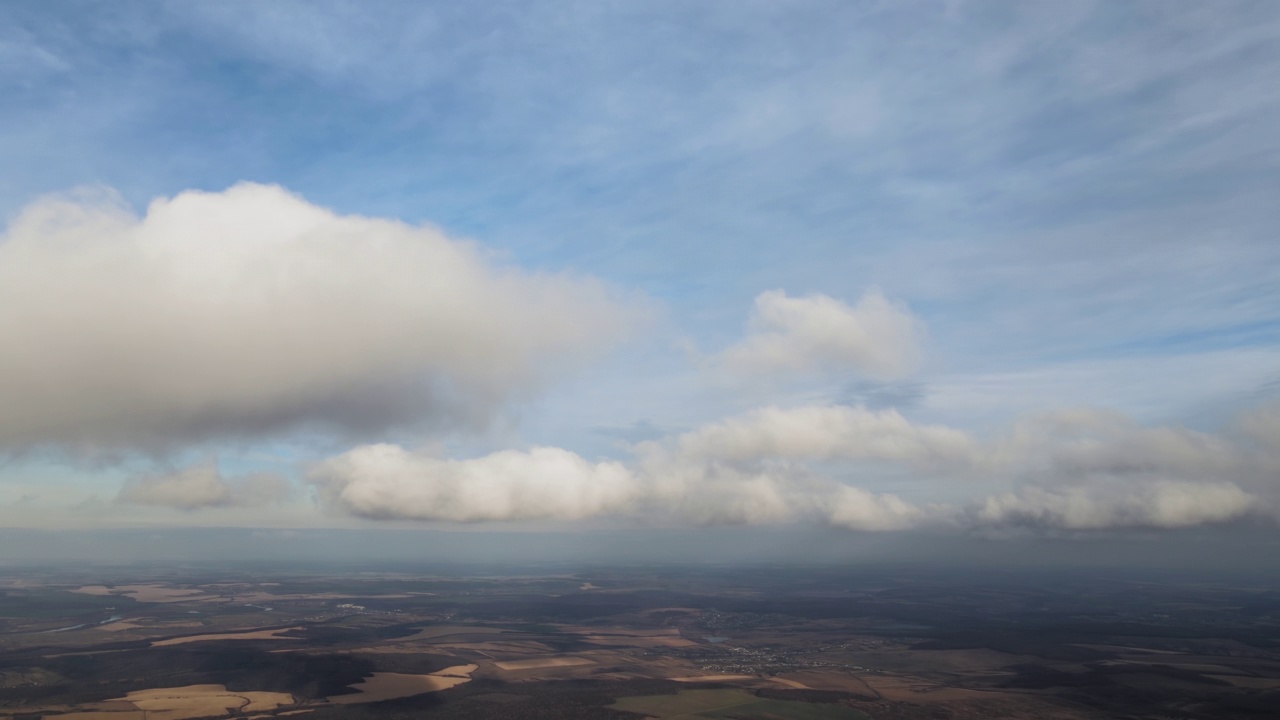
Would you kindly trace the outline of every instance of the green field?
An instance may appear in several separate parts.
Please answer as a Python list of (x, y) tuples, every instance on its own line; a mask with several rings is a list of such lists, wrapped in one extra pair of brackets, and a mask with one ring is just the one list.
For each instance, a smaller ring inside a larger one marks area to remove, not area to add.
[(687, 718), (733, 720), (867, 720), (868, 716), (856, 710), (837, 705), (763, 699), (743, 690), (725, 689), (721, 690), (685, 690), (673, 695), (632, 696), (620, 698), (611, 708), (661, 718)]

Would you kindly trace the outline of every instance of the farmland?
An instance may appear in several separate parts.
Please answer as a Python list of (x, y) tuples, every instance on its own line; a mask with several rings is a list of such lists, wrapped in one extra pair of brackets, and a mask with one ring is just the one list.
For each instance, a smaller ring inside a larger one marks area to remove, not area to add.
[(1118, 718), (1156, 712), (1184, 718), (1263, 718), (1280, 700), (1280, 590), (1264, 583), (1239, 586), (1178, 582), (1176, 578), (998, 578), (901, 571), (763, 568), (587, 568), (481, 572), (466, 568), (399, 568), (376, 572), (211, 568), (176, 571), (121, 567), (0, 575), (0, 718), (11, 720), (189, 720), (197, 718), (271, 718), (304, 715), (310, 720), (422, 715), (445, 718), (763, 718), (807, 720), (879, 718)]

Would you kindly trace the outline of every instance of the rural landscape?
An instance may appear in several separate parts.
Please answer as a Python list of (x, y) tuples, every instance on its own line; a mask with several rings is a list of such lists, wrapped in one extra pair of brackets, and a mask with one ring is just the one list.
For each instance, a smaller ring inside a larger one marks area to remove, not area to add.
[(1280, 0), (506, 0), (472, 3), (437, 0), (0, 0), (0, 720), (1280, 720)]
[(7, 720), (186, 720), (206, 717), (257, 720), (306, 714), (310, 720), (376, 717), (505, 718), (719, 718), (817, 720), (983, 718), (1265, 718), (1280, 708), (1280, 586), (1263, 582), (1222, 584), (1169, 577), (1111, 577), (1101, 574), (957, 572), (872, 568), (752, 568), (639, 567), (634, 569), (402, 568), (360, 571), (331, 568), (250, 571), (211, 567), (161, 570), (124, 566), (107, 569), (9, 569), (0, 574), (0, 718)]

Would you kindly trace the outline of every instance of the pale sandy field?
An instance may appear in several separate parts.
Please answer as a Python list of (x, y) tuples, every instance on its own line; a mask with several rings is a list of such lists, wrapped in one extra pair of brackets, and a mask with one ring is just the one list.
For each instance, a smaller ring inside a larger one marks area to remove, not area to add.
[(521, 670), (580, 666), (596, 664), (596, 661), (585, 658), (568, 656), (570, 657), (556, 657), (498, 662), (493, 664), (503, 670)]
[(756, 680), (757, 676), (751, 675), (725, 674), (715, 674), (711, 675), (673, 677), (668, 679), (677, 682), (684, 682), (688, 683), (699, 682), (735, 682)]
[(431, 649), (460, 650), (476, 651), (486, 655), (543, 655), (556, 652), (554, 648), (536, 641), (512, 641), (510, 642), (440, 643), (427, 646)]
[(234, 711), (267, 712), (295, 702), (291, 694), (259, 691), (229, 691), (222, 685), (208, 684), (166, 688), (157, 688), (131, 692), (125, 697), (86, 706), (94, 709), (51, 716), (71, 720), (184, 720), (225, 716)]
[(83, 586), (70, 592), (99, 596), (110, 596), (114, 595), (128, 597), (140, 602), (163, 603), (215, 600), (220, 598), (206, 594), (203, 590), (169, 588), (158, 585), (121, 585), (110, 588), (100, 585)]
[(419, 675), (392, 673), (375, 673), (361, 682), (350, 686), (359, 694), (333, 696), (328, 700), (335, 704), (360, 704), (405, 697), (448, 689), (470, 681), (470, 674), (479, 668), (475, 664), (450, 667), (429, 675)]
[(100, 710), (92, 710), (84, 712), (66, 712), (60, 715), (48, 715), (44, 717), (58, 717), (59, 720), (146, 720), (146, 713), (139, 710), (118, 711)]
[(151, 643), (151, 647), (159, 647), (206, 641), (229, 640), (298, 640), (298, 638), (278, 637), (280, 634), (295, 630), (302, 630), (302, 627), (294, 627), (280, 629), (194, 635), (155, 641)]

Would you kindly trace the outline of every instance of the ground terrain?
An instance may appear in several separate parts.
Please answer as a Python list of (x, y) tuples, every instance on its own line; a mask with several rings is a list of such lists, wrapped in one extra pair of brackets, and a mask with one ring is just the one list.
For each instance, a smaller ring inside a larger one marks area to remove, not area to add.
[(504, 718), (717, 718), (807, 720), (882, 718), (1267, 718), (1280, 711), (1280, 586), (1263, 581), (1077, 573), (1051, 576), (874, 568), (392, 568), (382, 569), (116, 568), (12, 568), (0, 570), (0, 720), (172, 720), (309, 716), (307, 720), (377, 717)]

